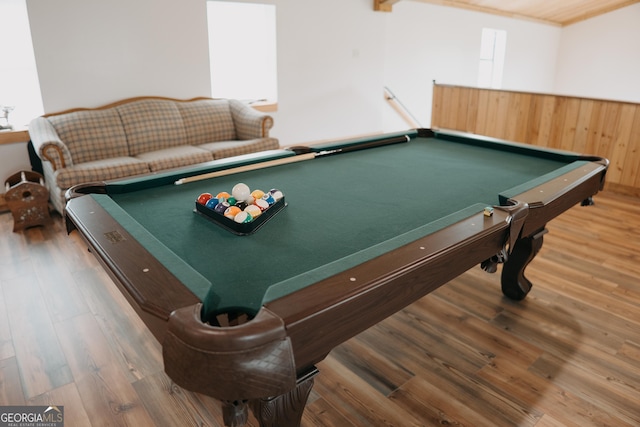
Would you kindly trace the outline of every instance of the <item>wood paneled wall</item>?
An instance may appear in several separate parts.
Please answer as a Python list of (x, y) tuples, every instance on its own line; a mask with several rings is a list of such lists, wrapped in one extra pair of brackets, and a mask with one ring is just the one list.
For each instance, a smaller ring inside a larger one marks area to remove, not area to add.
[(640, 104), (564, 96), (434, 84), (431, 127), (464, 131), (514, 141), (609, 158), (611, 163), (607, 175), (607, 189), (640, 197)]

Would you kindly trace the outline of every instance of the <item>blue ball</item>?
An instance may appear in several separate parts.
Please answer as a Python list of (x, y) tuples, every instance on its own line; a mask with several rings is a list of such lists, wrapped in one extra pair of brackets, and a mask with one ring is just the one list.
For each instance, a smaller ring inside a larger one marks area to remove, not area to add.
[(212, 198), (208, 200), (205, 205), (206, 207), (213, 210), (215, 207), (219, 202), (220, 201), (216, 198)]

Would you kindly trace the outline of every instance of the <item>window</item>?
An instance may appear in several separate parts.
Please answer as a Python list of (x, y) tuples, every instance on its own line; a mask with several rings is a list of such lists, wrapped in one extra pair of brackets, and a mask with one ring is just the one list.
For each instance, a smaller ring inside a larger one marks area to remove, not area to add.
[(0, 26), (3, 38), (2, 51), (0, 58), (0, 107), (0, 126), (6, 126), (3, 110), (12, 110), (9, 114), (9, 123), (16, 129), (24, 128), (31, 119), (43, 114), (43, 108), (35, 61), (25, 0), (0, 0)]
[(277, 82), (275, 5), (218, 1), (207, 1), (212, 97), (277, 101)]
[(506, 31), (486, 28), (484, 28), (482, 32), (480, 55), (480, 61), (478, 83), (479, 87), (501, 88), (505, 55), (506, 41)]

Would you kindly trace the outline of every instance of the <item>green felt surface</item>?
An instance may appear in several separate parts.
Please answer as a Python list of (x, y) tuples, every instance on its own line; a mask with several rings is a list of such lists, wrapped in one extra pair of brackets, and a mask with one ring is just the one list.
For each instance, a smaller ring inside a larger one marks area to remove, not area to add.
[[(483, 206), (499, 204), (499, 194), (514, 187), (525, 188), (528, 182), (545, 175), (547, 179), (567, 163), (561, 160), (526, 156), (503, 150), (495, 150), (432, 138), (415, 138), (411, 142), (338, 155), (177, 186), (167, 185), (110, 195), (128, 218), (129, 227), (144, 235), (147, 247), (170, 259), (177, 276), (203, 300), (208, 310), (242, 309), (253, 314), (265, 302), (362, 262), (376, 255), (421, 237), (481, 210)], [(229, 191), (237, 182), (244, 182), (253, 189), (278, 188), (284, 192), (288, 206), (255, 234), (248, 236), (237, 236), (215, 225), (193, 212), (194, 201), (201, 192)], [(205, 293), (206, 281), (212, 284)]]

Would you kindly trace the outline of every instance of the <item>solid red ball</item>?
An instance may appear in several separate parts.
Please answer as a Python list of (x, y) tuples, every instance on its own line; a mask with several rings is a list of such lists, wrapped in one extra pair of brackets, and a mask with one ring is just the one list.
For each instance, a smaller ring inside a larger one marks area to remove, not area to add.
[(206, 203), (214, 196), (210, 193), (203, 193), (199, 195), (196, 202), (202, 205), (206, 205)]

